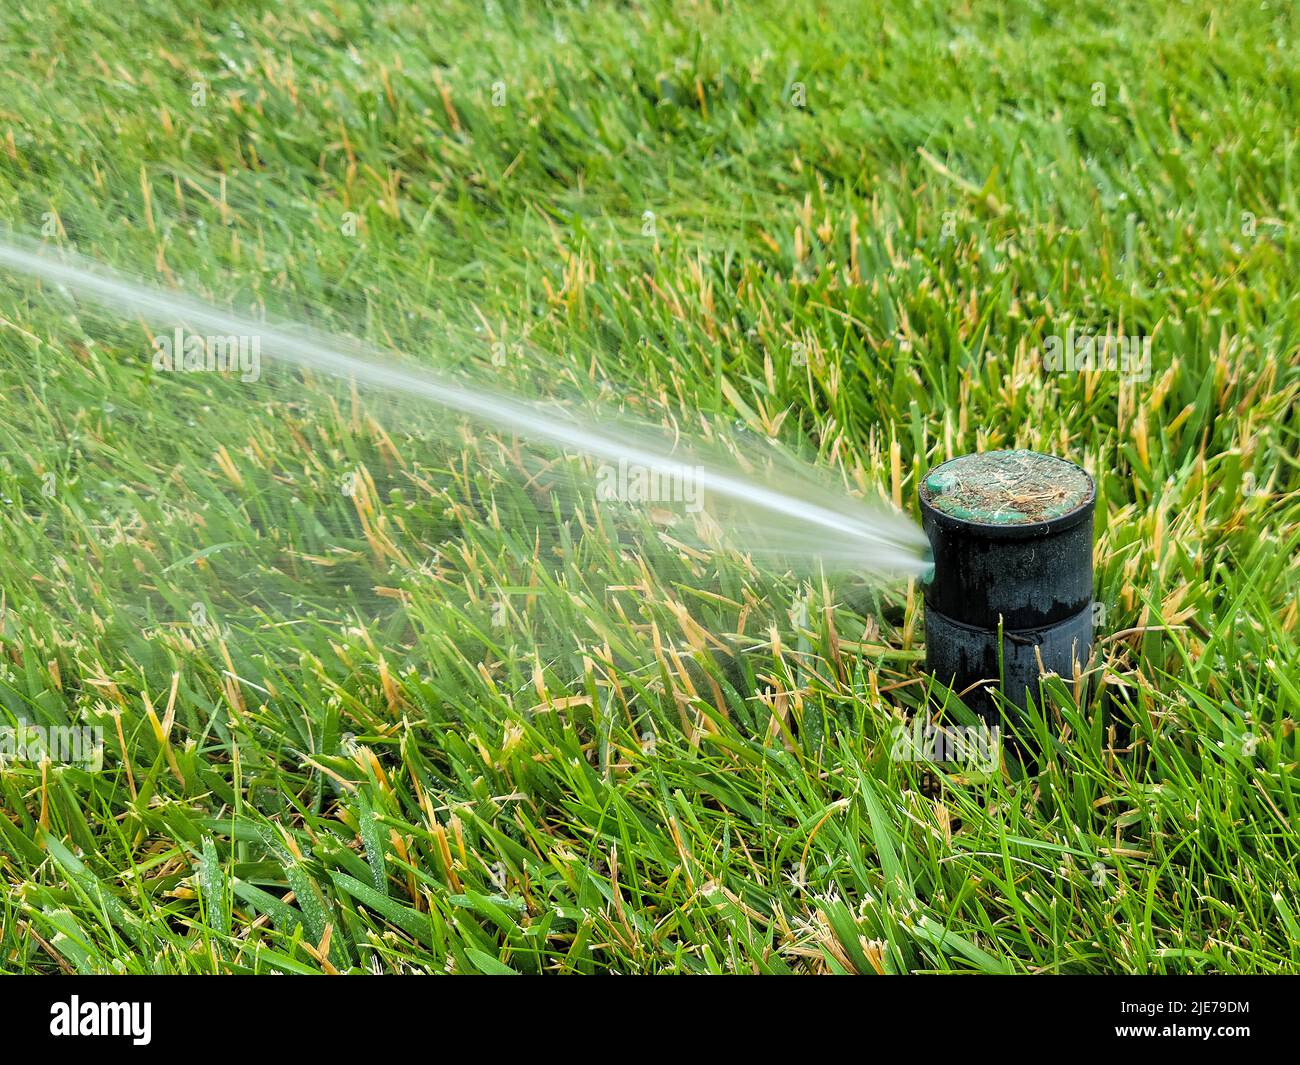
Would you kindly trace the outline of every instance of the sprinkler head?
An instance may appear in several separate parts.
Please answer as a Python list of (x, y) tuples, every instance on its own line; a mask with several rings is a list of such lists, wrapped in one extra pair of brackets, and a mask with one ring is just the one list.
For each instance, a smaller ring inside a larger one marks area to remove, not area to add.
[(1069, 461), (1023, 449), (960, 456), (938, 466), (925, 478), (920, 491), (922, 523), (933, 553), (934, 573), (925, 590), (926, 668), (960, 695), (969, 708), (994, 723), (999, 713), (990, 689), (999, 685), (1004, 696), (1023, 710), (1029, 697), (1038, 698), (1038, 679), (1045, 670), (1069, 679), (1089, 660), (1092, 641), (1092, 533), (1096, 486), (1086, 471)]

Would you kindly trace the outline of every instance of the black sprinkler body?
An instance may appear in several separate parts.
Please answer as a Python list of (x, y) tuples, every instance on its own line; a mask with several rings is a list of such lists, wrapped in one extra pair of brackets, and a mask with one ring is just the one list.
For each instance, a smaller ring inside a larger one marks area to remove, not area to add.
[[(1018, 449), (962, 456), (937, 466), (923, 481), (920, 496), (923, 527), (933, 551), (934, 574), (924, 593), (927, 669), (962, 696), (964, 703), (992, 724), (998, 720), (998, 705), (989, 691), (1002, 678), (1002, 695), (1023, 710), (1029, 697), (1039, 699), (1038, 678), (1045, 669), (1069, 680), (1090, 658), (1092, 639), (1092, 537), (1096, 486), (1086, 471), (1066, 460)], [(1002, 628), (1001, 662), (999, 656), (999, 623)]]

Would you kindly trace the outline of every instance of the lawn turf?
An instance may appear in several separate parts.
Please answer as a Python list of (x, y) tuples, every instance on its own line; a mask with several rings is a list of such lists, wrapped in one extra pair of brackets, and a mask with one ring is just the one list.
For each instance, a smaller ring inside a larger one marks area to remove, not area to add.
[[(376, 398), (304, 385), (303, 394), (151, 372), (146, 329), (22, 280), (0, 276), (0, 710), (11, 722), (103, 728), (103, 767), (15, 762), (0, 772), (0, 970), (35, 972), (909, 972), (1238, 972), (1300, 969), (1297, 813), (1300, 304), (1295, 296), (1300, 13), (1285, 3), (811, 3), (373, 3), (354, 0), (9, 0), (0, 11), (0, 225), (236, 307), (272, 307), (527, 394), (609, 404), (692, 433), (779, 440), (849, 492), (915, 509), (926, 471), (961, 452), (1022, 446), (1074, 458), (1096, 476), (1099, 669), (1090, 694), (1055, 680), (1025, 726), (1040, 760), (991, 775), (893, 759), (897, 727), (925, 704), (920, 589), (776, 566), (734, 550), (700, 551), (620, 528), (592, 499), (540, 492), (507, 436), (467, 430), (428, 435)], [(1048, 372), (1049, 339), (1073, 334), (1150, 338), (1149, 373)]]

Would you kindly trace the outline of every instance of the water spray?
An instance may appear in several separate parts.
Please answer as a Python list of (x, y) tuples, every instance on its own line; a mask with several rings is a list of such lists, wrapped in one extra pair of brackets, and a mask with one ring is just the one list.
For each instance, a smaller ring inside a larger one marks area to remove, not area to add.
[(1038, 698), (1038, 679), (1044, 672), (1054, 672), (1069, 680), (1088, 662), (1092, 642), (1092, 535), (1096, 485), (1086, 471), (1069, 461), (1029, 451), (1016, 450), (967, 455), (950, 460), (930, 471), (919, 491), (924, 530), (933, 550), (934, 576), (925, 589), (926, 668), (958, 693), (973, 711), (994, 722), (1000, 710), (991, 689), (1001, 679), (1001, 692), (1012, 704), (1025, 709), (1028, 697)]
[[(519, 437), (615, 463), (629, 462), (659, 475), (675, 476), (682, 470), (682, 458), (671, 446), (641, 438), (624, 424), (582, 423), (541, 403), (510, 395), (498, 387), (473, 386), (444, 373), (341, 336), (312, 331), (293, 322), (279, 323), (242, 316), (201, 300), (120, 275), (73, 253), (0, 240), (0, 268), (34, 277), (127, 316), (137, 316), (172, 329), (179, 321), (206, 333), (258, 336), (262, 352), (272, 360), (433, 404), (499, 430), (516, 433)], [(924, 538), (913, 522), (890, 509), (846, 497), (814, 498), (724, 467), (700, 465), (691, 470), (697, 489), (761, 514), (773, 534), (794, 525), (816, 540), (819, 554), (829, 560), (851, 557), (860, 570), (915, 577), (925, 570)]]
[[(958, 457), (932, 470), (920, 489), (923, 532), (901, 515), (845, 497), (811, 499), (729, 469), (700, 467), (694, 472), (702, 489), (766, 514), (765, 536), (775, 545), (782, 530), (798, 525), (827, 560), (851, 558), (856, 569), (916, 577), (930, 568), (921, 553), (928, 538), (933, 560), (932, 577), (925, 590), (927, 669), (952, 686), (978, 714), (996, 720), (998, 706), (990, 688), (1001, 678), (1003, 696), (1023, 708), (1044, 671), (1072, 678), (1091, 653), (1091, 540), (1095, 487), (1088, 473), (1069, 462), (1027, 451), (1004, 451)], [(476, 387), (345, 338), (243, 317), (207, 303), (112, 273), (80, 257), (0, 242), (0, 267), (36, 277), (126, 314), (172, 325), (180, 321), (219, 333), (258, 335), (269, 357), (383, 390), (415, 397), (526, 438), (611, 461), (635, 463), (658, 472), (679, 470), (681, 459), (670, 448), (641, 439), (617, 426), (602, 429), (561, 416), (555, 410), (487, 387)]]

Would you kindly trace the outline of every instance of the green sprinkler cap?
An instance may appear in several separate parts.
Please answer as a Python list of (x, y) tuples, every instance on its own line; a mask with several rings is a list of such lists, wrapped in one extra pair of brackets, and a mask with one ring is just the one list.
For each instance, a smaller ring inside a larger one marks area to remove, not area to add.
[(933, 508), (957, 519), (988, 525), (1018, 525), (1045, 522), (1070, 513), (1087, 503), (1091, 497), (1092, 486), (1086, 472), (1068, 461), (1026, 450), (1004, 450), (967, 455), (945, 462), (930, 473), (923, 483), (922, 490), (926, 500)]

